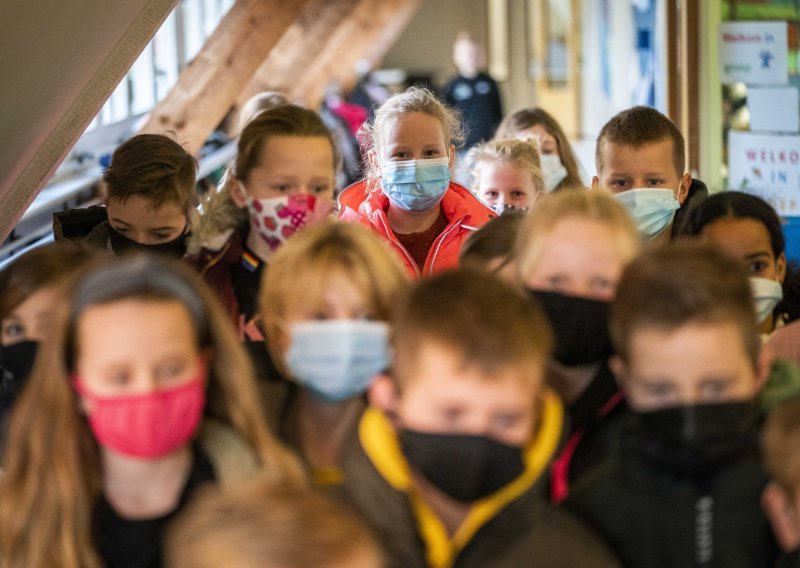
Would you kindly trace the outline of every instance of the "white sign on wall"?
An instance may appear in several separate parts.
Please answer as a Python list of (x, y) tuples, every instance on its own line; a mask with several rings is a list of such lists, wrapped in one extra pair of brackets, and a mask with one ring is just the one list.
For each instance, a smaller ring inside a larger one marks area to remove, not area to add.
[(721, 82), (727, 84), (741, 82), (758, 85), (779, 85), (788, 83), (788, 47), (786, 22), (726, 22), (720, 24), (719, 51)]
[(768, 135), (730, 130), (728, 137), (728, 161), (729, 167), (728, 188), (754, 194), (768, 201), (781, 216), (800, 216), (800, 135)]
[(750, 115), (750, 127), (752, 131), (797, 133), (800, 129), (800, 94), (795, 86), (786, 87), (752, 87), (747, 90), (747, 104)]

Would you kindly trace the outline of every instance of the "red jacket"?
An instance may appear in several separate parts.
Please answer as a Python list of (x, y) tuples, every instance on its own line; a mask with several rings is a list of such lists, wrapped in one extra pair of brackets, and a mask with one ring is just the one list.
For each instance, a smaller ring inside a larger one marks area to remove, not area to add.
[(496, 214), (482, 203), (464, 186), (451, 182), (441, 204), (442, 210), (449, 222), (446, 228), (434, 241), (428, 253), (424, 266), (420, 268), (406, 249), (400, 243), (390, 228), (386, 212), (390, 201), (378, 186), (368, 190), (366, 181), (362, 180), (343, 190), (339, 197), (340, 211), (339, 216), (341, 220), (359, 222), (373, 229), (397, 251), (411, 275), (415, 277), (428, 276), (457, 266), (462, 245), (471, 233), (479, 229)]

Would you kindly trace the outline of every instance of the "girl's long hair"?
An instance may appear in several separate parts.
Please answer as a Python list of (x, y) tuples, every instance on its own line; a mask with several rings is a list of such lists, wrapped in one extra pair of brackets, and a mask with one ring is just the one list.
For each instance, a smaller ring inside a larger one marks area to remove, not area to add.
[(299, 482), (302, 475), (299, 464), (266, 429), (251, 366), (224, 311), (196, 274), (178, 263), (145, 255), (132, 255), (118, 259), (101, 259), (73, 276), (55, 313), (49, 336), (42, 344), (29, 381), (13, 412), (4, 473), (0, 480), (0, 564), (5, 568), (44, 566), (99, 568), (102, 564), (92, 542), (92, 510), (102, 487), (100, 452), (70, 381), (77, 353), (76, 330), (80, 316), (89, 307), (130, 299), (179, 302), (187, 309), (195, 325), (200, 349), (209, 351), (210, 359), (206, 414), (231, 426), (260, 459), (266, 473), (277, 481)]

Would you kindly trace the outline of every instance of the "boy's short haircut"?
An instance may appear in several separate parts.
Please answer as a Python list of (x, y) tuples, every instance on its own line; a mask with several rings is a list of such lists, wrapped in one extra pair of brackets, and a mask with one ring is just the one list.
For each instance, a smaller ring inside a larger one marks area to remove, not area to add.
[(740, 262), (717, 248), (694, 241), (684, 241), (649, 251), (636, 259), (623, 272), (611, 310), (610, 332), (616, 353), (627, 362), (630, 356), (629, 349), (632, 338), (643, 329), (652, 329), (669, 332), (690, 324), (712, 324), (733, 322), (740, 328), (744, 347), (755, 368), (760, 348), (755, 312), (749, 280), (742, 270)]
[(532, 299), (525, 296), (516, 288), (491, 274), (474, 269), (460, 268), (422, 281), (415, 286), (403, 305), (397, 311), (394, 320), (394, 359), (393, 372), (400, 388), (412, 380), (420, 348), (427, 342), (436, 344), (454, 352), (463, 362), (464, 367), (477, 367), (483, 374), (490, 376), (509, 367), (524, 369), (535, 381), (551, 353), (553, 341), (549, 325), (542, 311)]
[(210, 487), (204, 490), (173, 523), (165, 540), (165, 565), (169, 568), (255, 568), (270, 567), (293, 568), (315, 568), (319, 566), (345, 565), (360, 553), (370, 553), (378, 562), (383, 555), (369, 530), (360, 520), (343, 506), (310, 489), (276, 484), (257, 476), (225, 489)]
[(763, 462), (769, 474), (788, 492), (794, 495), (800, 490), (800, 397), (796, 397), (778, 406), (769, 413), (762, 432), (761, 443)]
[(495, 267), (495, 272), (510, 262), (513, 258), (514, 247), (520, 225), (526, 214), (520, 211), (511, 211), (497, 217), (493, 218), (478, 230), (470, 235), (462, 247), (459, 257), (460, 266), (486, 270), (491, 262), (497, 260), (502, 260), (501, 266)]
[(672, 140), (672, 160), (678, 176), (683, 176), (685, 169), (685, 144), (683, 136), (680, 131), (670, 119), (658, 111), (650, 107), (642, 106), (636, 106), (619, 113), (610, 119), (602, 128), (597, 139), (595, 157), (597, 173), (604, 171), (603, 152), (607, 144), (612, 144), (632, 147), (637, 149), (645, 145), (668, 140)]
[(198, 202), (195, 187), (198, 164), (196, 159), (174, 140), (168, 136), (159, 134), (140, 134), (129, 139), (118, 147), (113, 153), (110, 165), (103, 174), (108, 199), (117, 199), (123, 202), (133, 195), (138, 195), (149, 201), (154, 209), (168, 202), (178, 202), (187, 214)]

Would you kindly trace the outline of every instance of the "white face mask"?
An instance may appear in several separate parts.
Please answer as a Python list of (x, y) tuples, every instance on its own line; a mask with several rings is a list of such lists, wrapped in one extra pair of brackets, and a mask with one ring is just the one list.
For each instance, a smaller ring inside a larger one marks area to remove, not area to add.
[(624, 205), (635, 222), (642, 241), (649, 241), (656, 237), (672, 223), (675, 213), (680, 208), (680, 204), (672, 189), (635, 188), (613, 195), (616, 199)]
[(777, 281), (758, 277), (750, 277), (750, 283), (755, 305), (757, 320), (759, 324), (763, 323), (773, 312), (778, 303), (783, 299), (783, 292), (781, 284)]
[(552, 191), (567, 177), (567, 171), (560, 160), (558, 154), (540, 154), (540, 162), (545, 189), (548, 193)]
[(377, 374), (385, 370), (390, 365), (389, 326), (383, 322), (356, 320), (327, 320), (323, 321), (304, 321), (291, 324), (291, 344), (286, 357), (286, 363), (292, 376), (302, 385), (324, 400), (336, 402), (360, 395), (364, 392)]

